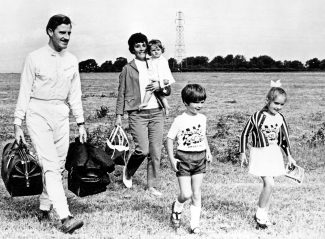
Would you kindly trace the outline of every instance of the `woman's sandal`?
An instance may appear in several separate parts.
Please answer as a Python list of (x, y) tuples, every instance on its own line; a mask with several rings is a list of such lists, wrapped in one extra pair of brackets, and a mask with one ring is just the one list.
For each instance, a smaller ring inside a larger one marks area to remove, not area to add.
[(171, 216), (170, 218), (171, 222), (175, 228), (179, 228), (180, 226), (180, 218), (181, 212), (176, 212), (174, 211), (175, 203), (176, 202), (173, 202), (172, 207), (172, 211)]
[(267, 226), (266, 221), (265, 222), (261, 222), (263, 221), (256, 217), (256, 215), (255, 213), (254, 218), (255, 222), (257, 223), (256, 228), (257, 230), (262, 229), (266, 229), (268, 228), (268, 224)]
[(201, 232), (200, 228), (199, 227), (195, 227), (195, 228), (190, 230), (190, 233), (193, 234), (200, 234)]

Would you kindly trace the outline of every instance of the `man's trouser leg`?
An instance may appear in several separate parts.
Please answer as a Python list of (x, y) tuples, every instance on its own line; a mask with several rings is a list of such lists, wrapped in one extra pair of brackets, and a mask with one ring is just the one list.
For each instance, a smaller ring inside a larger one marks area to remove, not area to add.
[(29, 108), (26, 118), (27, 127), (34, 146), (43, 169), (43, 173), (45, 189), (40, 198), (40, 209), (48, 209), (48, 202), (50, 201), (61, 220), (71, 215), (68, 206), (62, 182), (62, 173), (64, 169), (65, 160), (69, 144), (69, 121), (68, 116), (69, 110), (68, 106), (63, 103), (54, 103), (37, 100), (31, 100)]

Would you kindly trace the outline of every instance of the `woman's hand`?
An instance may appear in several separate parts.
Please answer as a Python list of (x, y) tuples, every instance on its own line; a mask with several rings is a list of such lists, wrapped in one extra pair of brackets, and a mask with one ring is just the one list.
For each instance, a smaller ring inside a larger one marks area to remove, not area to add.
[(21, 127), (22, 126), (16, 125), (14, 125), (14, 129), (15, 139), (18, 144), (20, 143), (20, 140), (22, 140), (23, 144), (27, 145), (24, 135), (23, 131)]
[(147, 91), (156, 91), (160, 89), (160, 86), (159, 81), (153, 81), (147, 85), (145, 89)]
[(86, 143), (87, 139), (87, 133), (84, 125), (80, 125), (79, 127), (78, 125), (79, 135), (80, 143)]
[(241, 162), (241, 167), (247, 167), (248, 165), (248, 161), (245, 153), (240, 153), (239, 158)]
[(120, 115), (116, 115), (115, 126), (122, 126), (122, 116)]

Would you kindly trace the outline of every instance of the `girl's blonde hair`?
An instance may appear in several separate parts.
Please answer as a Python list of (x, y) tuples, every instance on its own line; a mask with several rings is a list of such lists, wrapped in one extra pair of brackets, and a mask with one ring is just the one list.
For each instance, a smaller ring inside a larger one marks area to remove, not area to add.
[(272, 87), (269, 91), (266, 96), (266, 98), (268, 102), (268, 103), (274, 101), (278, 95), (282, 95), (285, 96), (285, 102), (287, 99), (287, 94), (285, 90), (283, 88), (279, 87)]
[(148, 49), (148, 53), (151, 57), (151, 53), (150, 51), (152, 46), (156, 46), (160, 48), (162, 52), (163, 54), (165, 50), (165, 49), (160, 40), (154, 39), (152, 40), (150, 40), (148, 44), (149, 45)]

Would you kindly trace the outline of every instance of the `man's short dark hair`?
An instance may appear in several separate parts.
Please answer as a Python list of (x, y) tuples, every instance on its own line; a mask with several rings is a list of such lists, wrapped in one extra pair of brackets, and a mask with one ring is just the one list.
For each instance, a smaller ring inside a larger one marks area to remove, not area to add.
[(71, 25), (71, 21), (69, 17), (66, 16), (61, 14), (56, 14), (58, 15), (55, 15), (50, 18), (48, 23), (46, 27), (46, 32), (48, 35), (48, 30), (51, 29), (53, 31), (60, 25), (62, 24)]
[(146, 36), (144, 34), (140, 33), (134, 33), (136, 34), (132, 34), (128, 41), (129, 49), (129, 50), (133, 55), (134, 53), (134, 47), (136, 43), (143, 43), (143, 41), (146, 45), (148, 49), (148, 40)]
[(198, 84), (187, 84), (183, 89), (182, 88), (181, 95), (183, 102), (187, 104), (187, 105), (191, 103), (195, 103), (206, 100), (206, 93), (205, 88)]

